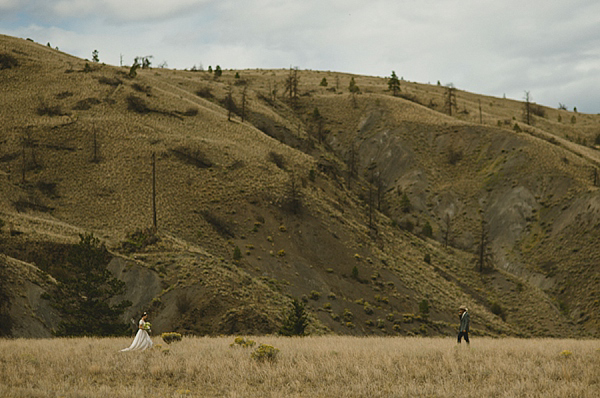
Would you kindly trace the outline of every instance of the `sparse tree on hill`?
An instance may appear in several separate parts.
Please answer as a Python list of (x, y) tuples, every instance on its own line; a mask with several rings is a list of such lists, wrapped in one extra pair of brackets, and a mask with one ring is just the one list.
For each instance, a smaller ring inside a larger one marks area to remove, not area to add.
[(348, 182), (349, 188), (351, 185), (352, 179), (356, 177), (358, 173), (358, 164), (359, 158), (358, 151), (356, 143), (352, 142), (350, 145), (347, 156), (347, 162), (349, 175)]
[(241, 110), (241, 118), (242, 124), (245, 120), (245, 118), (247, 99), (247, 86), (244, 86), (243, 91), (242, 89)]
[(369, 181), (369, 185), (368, 186), (369, 190), (368, 203), (368, 225), (370, 233), (372, 233), (376, 231), (375, 225), (374, 214), (375, 190), (373, 184), (375, 180), (378, 173), (377, 166), (377, 162), (372, 162), (368, 167), (366, 171), (366, 175)]
[(124, 292), (125, 284), (114, 277), (106, 267), (112, 257), (103, 244), (91, 234), (80, 235), (80, 242), (72, 247), (68, 253), (66, 267), (67, 271), (59, 280), (58, 288), (51, 296), (52, 303), (63, 315), (63, 320), (60, 325), (57, 334), (61, 336), (102, 336), (121, 335), (129, 331), (129, 326), (120, 322), (119, 318), (127, 307), (132, 303), (128, 301), (122, 301), (115, 305), (110, 305), (110, 299)]
[(10, 302), (10, 296), (8, 292), (8, 283), (9, 279), (8, 274), (8, 267), (5, 261), (0, 257), (0, 337), (7, 337), (11, 335), (12, 327), (12, 320), (9, 313), (11, 303)]
[(311, 117), (311, 121), (313, 126), (314, 132), (320, 144), (324, 141), (324, 135), (325, 130), (324, 127), (324, 123), (325, 121), (323, 117), (320, 113), (318, 108), (316, 106)]
[(446, 87), (445, 101), (445, 105), (446, 111), (449, 116), (452, 116), (452, 112), (453, 108), (456, 109), (457, 105), (455, 88), (452, 83), (449, 83)]
[(357, 104), (356, 96), (360, 91), (359, 87), (356, 84), (354, 77), (352, 77), (350, 81), (348, 89), (351, 94), (353, 106), (355, 109), (358, 105)]
[(388, 81), (388, 85), (389, 91), (392, 91), (393, 95), (397, 96), (400, 91), (400, 81), (397, 76), (395, 72), (396, 71), (392, 71), (392, 75)]
[(531, 117), (532, 109), (530, 91), (525, 91), (524, 102), (523, 116), (523, 120), (527, 125), (531, 125), (532, 119)]
[(488, 227), (486, 222), (482, 217), (481, 224), (481, 228), (479, 242), (477, 249), (477, 262), (480, 274), (484, 271), (484, 267), (492, 261), (492, 254), (490, 246)]
[(92, 60), (93, 62), (97, 63), (101, 60), (99, 60), (99, 55), (98, 50), (94, 49), (92, 53)]
[(444, 242), (444, 247), (448, 247), (450, 240), (451, 236), (452, 222), (452, 218), (451, 218), (449, 213), (446, 213), (445, 217), (443, 219), (442, 229)]
[(284, 206), (287, 210), (294, 214), (299, 214), (301, 210), (302, 206), (302, 200), (301, 185), (296, 174), (292, 173), (289, 178), (288, 183)]
[(232, 88), (233, 87), (229, 86), (228, 91), (228, 93), (225, 99), (225, 104), (228, 111), (228, 121), (231, 121), (231, 117), (235, 109), (235, 104), (233, 98)]
[(149, 69), (151, 66), (151, 59), (154, 57), (151, 55), (147, 56), (141, 56), (135, 57), (134, 62), (134, 66), (136, 63), (143, 69)]
[(320, 83), (320, 86), (325, 87), (329, 86), (328, 85), (328, 83), (326, 77), (323, 77)]
[(137, 75), (137, 71), (141, 66), (140, 62), (139, 61), (137, 56), (134, 60), (134, 62), (130, 68), (129, 73), (129, 77), (131, 78), (135, 78)]
[(295, 68), (290, 67), (289, 74), (284, 83), (285, 87), (284, 94), (289, 94), (289, 98), (292, 102), (298, 99), (298, 90), (299, 80), (298, 71), (298, 67), (293, 67)]
[(281, 329), (280, 334), (284, 336), (303, 336), (308, 325), (308, 314), (306, 311), (304, 303), (294, 298), (292, 302), (292, 306), (285, 318)]
[(211, 65), (209, 65), (208, 68), (208, 73), (212, 74), (213, 73), (213, 69)]
[(402, 197), (400, 203), (400, 209), (405, 213), (409, 213), (411, 209), (411, 203), (405, 191), (402, 195)]
[(221, 77), (222, 75), (222, 70), (220, 66), (221, 65), (217, 65), (214, 71), (214, 74), (215, 78)]

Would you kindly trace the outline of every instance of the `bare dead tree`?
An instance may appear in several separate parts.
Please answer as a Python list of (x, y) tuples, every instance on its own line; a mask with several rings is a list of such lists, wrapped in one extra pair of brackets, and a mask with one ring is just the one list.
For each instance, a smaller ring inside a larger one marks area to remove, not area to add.
[(318, 140), (321, 144), (324, 140), (324, 135), (325, 130), (324, 127), (325, 119), (320, 113), (317, 107), (316, 106), (312, 114), (311, 119), (312, 124), (314, 133)]
[(446, 111), (449, 116), (452, 116), (452, 108), (456, 109), (457, 105), (456, 98), (456, 94), (454, 85), (450, 82), (446, 87), (445, 101), (445, 105)]
[(295, 173), (291, 173), (289, 177), (286, 196), (284, 206), (285, 204), (285, 208), (294, 214), (299, 214), (301, 210), (302, 205), (302, 201), (301, 184), (298, 178)]
[(369, 185), (368, 208), (368, 214), (369, 220), (368, 225), (370, 233), (372, 233), (375, 231), (374, 218), (374, 210), (375, 192), (373, 184), (374, 179), (377, 172), (377, 166), (376, 162), (372, 162), (368, 167), (366, 171), (369, 181)]
[(525, 90), (524, 103), (523, 116), (523, 120), (527, 125), (531, 125), (531, 109), (532, 111), (531, 103), (531, 99), (530, 92)]
[(356, 177), (358, 173), (358, 152), (357, 148), (356, 143), (352, 142), (348, 151), (347, 156), (347, 161), (349, 176), (348, 180), (348, 184), (349, 188), (351, 187), (352, 179)]
[(452, 218), (451, 218), (449, 213), (446, 213), (446, 214), (443, 220), (442, 231), (443, 231), (444, 247), (448, 247), (448, 246), (450, 239), (451, 232), (452, 226)]
[(229, 86), (228, 91), (228, 93), (225, 99), (225, 103), (228, 113), (228, 121), (231, 121), (231, 117), (233, 113), (235, 106), (233, 98), (233, 93), (232, 88), (233, 87)]
[(295, 102), (298, 97), (298, 90), (299, 80), (298, 71), (298, 67), (293, 67), (295, 68), (290, 67), (289, 74), (284, 83), (285, 87), (284, 94), (289, 94), (290, 102)]
[(477, 250), (478, 260), (478, 264), (479, 272), (482, 273), (486, 264), (490, 263), (492, 260), (492, 255), (490, 245), (488, 229), (487, 224), (482, 216), (481, 224), (480, 241)]
[(242, 99), (241, 108), (242, 106), (241, 115), (241, 119), (242, 123), (243, 123), (245, 119), (245, 115), (247, 99), (247, 86), (244, 86), (244, 88), (242, 92)]

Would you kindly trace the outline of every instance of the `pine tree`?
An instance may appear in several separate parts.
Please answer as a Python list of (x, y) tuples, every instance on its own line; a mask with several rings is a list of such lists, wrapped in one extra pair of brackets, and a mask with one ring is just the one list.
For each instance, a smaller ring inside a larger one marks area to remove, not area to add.
[(392, 75), (388, 81), (388, 87), (391, 92), (392, 90), (393, 95), (396, 96), (401, 91), (400, 88), (400, 81), (397, 76), (395, 72), (396, 71), (392, 71)]
[(51, 298), (53, 305), (63, 314), (63, 320), (59, 326), (58, 335), (65, 336), (101, 336), (122, 335), (128, 331), (129, 326), (120, 322), (119, 317), (132, 302), (122, 300), (119, 304), (111, 306), (108, 302), (112, 297), (123, 293), (125, 289), (124, 283), (113, 277), (107, 268), (111, 255), (100, 241), (91, 234), (80, 235), (80, 242), (71, 249), (67, 257), (67, 265), (68, 273), (61, 277), (58, 288)]
[(289, 311), (280, 331), (280, 334), (286, 336), (302, 336), (305, 334), (305, 330), (308, 325), (308, 315), (305, 308), (305, 305), (297, 299), (293, 299), (292, 303), (292, 307)]

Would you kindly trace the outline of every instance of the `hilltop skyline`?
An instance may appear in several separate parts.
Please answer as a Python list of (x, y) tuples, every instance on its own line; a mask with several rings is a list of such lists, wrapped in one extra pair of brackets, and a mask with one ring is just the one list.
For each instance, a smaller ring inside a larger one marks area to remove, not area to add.
[(328, 70), (375, 76), (389, 76), (392, 70), (408, 81), (446, 85), (451, 83), (459, 89), (487, 95), (523, 100), (525, 91), (529, 91), (533, 102), (556, 108), (561, 104), (584, 113), (600, 113), (597, 89), (600, 83), (600, 38), (595, 34), (600, 21), (600, 4), (590, 0), (551, 3), (540, 1), (517, 2), (465, 1), (330, 1), (326, 3), (313, 1), (252, 0), (241, 3), (231, 0), (175, 0), (168, 3), (152, 0), (124, 4), (116, 0), (71, 0), (51, 1), (29, 0), (0, 0), (0, 33), (32, 39), (79, 57), (91, 59), (93, 50), (98, 50), (101, 62), (114, 65), (131, 64), (136, 56), (152, 55), (153, 67), (165, 63), (169, 68), (186, 69), (220, 65), (223, 69), (284, 68), (297, 65), (300, 69)]

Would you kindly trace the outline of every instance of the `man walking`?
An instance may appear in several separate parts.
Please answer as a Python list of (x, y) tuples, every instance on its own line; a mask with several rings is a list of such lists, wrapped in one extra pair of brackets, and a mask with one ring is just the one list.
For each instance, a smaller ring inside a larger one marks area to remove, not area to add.
[(459, 309), (459, 315), (460, 323), (458, 337), (458, 342), (460, 345), (462, 337), (464, 337), (466, 343), (470, 345), (468, 333), (469, 331), (470, 318), (467, 307), (462, 305)]

